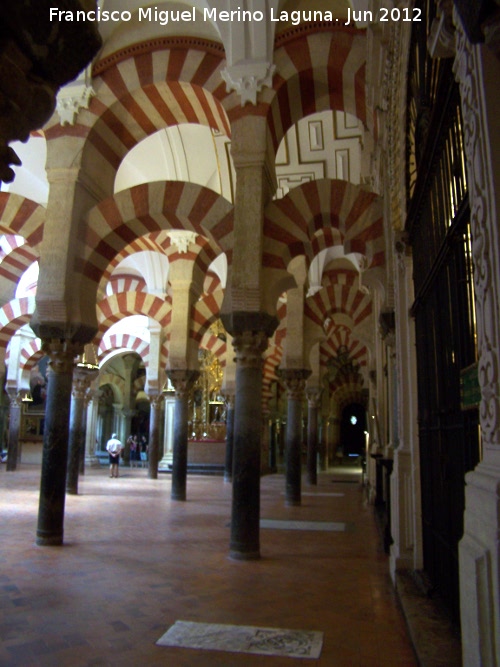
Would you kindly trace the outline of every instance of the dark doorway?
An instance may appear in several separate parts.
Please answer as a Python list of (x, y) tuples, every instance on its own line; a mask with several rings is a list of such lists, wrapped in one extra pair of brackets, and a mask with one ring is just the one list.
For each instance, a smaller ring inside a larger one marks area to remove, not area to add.
[(357, 457), (365, 455), (365, 431), (367, 430), (366, 423), (366, 411), (363, 405), (356, 403), (352, 403), (343, 408), (340, 429), (340, 443), (344, 457), (353, 459)]

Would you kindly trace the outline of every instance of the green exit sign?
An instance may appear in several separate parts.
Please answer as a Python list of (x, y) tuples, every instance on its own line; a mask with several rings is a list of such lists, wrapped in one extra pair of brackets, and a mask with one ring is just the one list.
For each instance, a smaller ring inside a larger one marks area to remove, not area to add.
[(478, 369), (477, 362), (461, 370), (460, 377), (461, 409), (466, 410), (476, 408), (479, 406), (481, 399), (481, 391), (478, 376)]

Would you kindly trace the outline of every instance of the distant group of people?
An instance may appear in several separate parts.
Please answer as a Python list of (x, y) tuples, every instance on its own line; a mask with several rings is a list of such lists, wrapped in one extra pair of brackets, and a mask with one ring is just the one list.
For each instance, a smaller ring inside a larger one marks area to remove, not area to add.
[[(145, 436), (130, 435), (127, 440), (127, 444), (130, 452), (130, 467), (139, 467), (139, 464), (143, 465), (147, 460), (148, 443)], [(114, 432), (106, 444), (106, 450), (109, 454), (110, 478), (117, 478), (119, 475), (119, 468), (120, 458), (126, 448)]]
[(130, 451), (130, 463), (131, 467), (138, 467), (147, 461), (147, 448), (148, 450), (147, 440), (145, 436), (130, 435), (127, 441)]

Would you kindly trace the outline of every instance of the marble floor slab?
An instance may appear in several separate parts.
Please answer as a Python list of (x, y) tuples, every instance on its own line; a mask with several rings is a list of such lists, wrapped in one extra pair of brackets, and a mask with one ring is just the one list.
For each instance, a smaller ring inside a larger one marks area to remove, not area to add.
[(305, 658), (318, 659), (321, 653), (323, 638), (322, 632), (221, 624), (202, 623), (182, 621), (178, 621), (158, 640), (157, 645), (163, 646), (225, 651), (232, 652), (279, 656), (295, 658)]
[(281, 520), (270, 519), (260, 519), (260, 526), (262, 528), (284, 530), (322, 531), (327, 532), (343, 532), (347, 530), (347, 524), (342, 522), (314, 521)]

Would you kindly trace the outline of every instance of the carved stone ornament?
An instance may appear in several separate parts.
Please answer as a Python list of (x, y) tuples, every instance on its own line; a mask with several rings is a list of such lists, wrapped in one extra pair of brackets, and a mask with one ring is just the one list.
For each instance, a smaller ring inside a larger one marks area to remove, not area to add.
[(498, 289), (499, 257), (499, 236), (492, 161), (487, 133), (482, 126), (482, 120), (487, 117), (484, 108), (482, 67), (480, 47), (472, 45), (466, 36), (456, 10), (454, 16), (457, 38), (457, 50), (454, 66), (454, 72), (460, 88), (462, 106), (465, 150), (470, 189), (469, 193), (471, 209), (472, 251), (474, 263), (475, 300), (478, 342), (478, 373), (481, 390), (480, 417), (484, 445), (500, 445), (500, 393), (499, 370), (500, 366), (498, 352), (500, 346)]
[(267, 335), (262, 331), (253, 332), (247, 331), (233, 337), (233, 347), (235, 351), (236, 362), (239, 367), (250, 368), (262, 368), (263, 363), (262, 354), (267, 349), (268, 341)]
[(152, 407), (156, 410), (160, 410), (165, 399), (165, 396), (161, 393), (159, 394), (152, 394), (148, 395), (148, 398)]
[(17, 409), (21, 408), (22, 404), (22, 394), (16, 390), (8, 390), (9, 400), (9, 404), (11, 409)]
[(287, 396), (288, 400), (303, 400), (305, 387), (307, 378), (311, 375), (311, 371), (306, 369), (280, 369), (278, 375), (285, 385), (287, 392)]
[(235, 65), (226, 67), (221, 73), (222, 78), (226, 83), (226, 89), (228, 93), (234, 90), (240, 95), (242, 107), (248, 102), (257, 105), (257, 94), (261, 91), (263, 86), (272, 87), (272, 81), (275, 70), (275, 65), (267, 62), (252, 62), (241, 65)]
[(84, 81), (80, 81), (76, 84), (72, 84), (65, 87), (60, 90), (57, 96), (57, 100), (56, 109), (59, 115), (61, 125), (74, 125), (81, 109), (88, 109), (91, 99), (95, 94), (94, 89)]
[(184, 254), (188, 252), (189, 245), (196, 242), (197, 235), (195, 232), (187, 230), (171, 230), (166, 233), (171, 242), (171, 244), (175, 246), (180, 254)]
[(179, 400), (187, 397), (190, 391), (200, 374), (199, 371), (186, 369), (175, 369), (173, 370), (168, 370), (167, 374), (175, 390), (175, 398)]
[(42, 348), (49, 358), (49, 368), (51, 372), (63, 374), (72, 374), (76, 357), (83, 353), (83, 345), (79, 343), (58, 339), (43, 340)]
[(91, 379), (86, 373), (75, 370), (73, 374), (72, 395), (75, 399), (79, 399), (83, 400), (86, 398), (88, 389), (90, 388)]
[(309, 388), (305, 390), (308, 403), (308, 407), (314, 409), (318, 409), (321, 404), (322, 388)]

